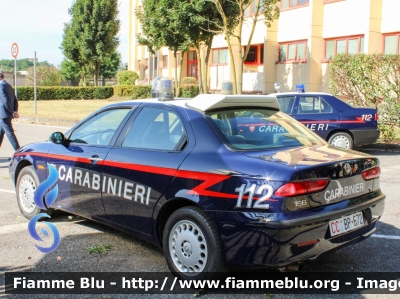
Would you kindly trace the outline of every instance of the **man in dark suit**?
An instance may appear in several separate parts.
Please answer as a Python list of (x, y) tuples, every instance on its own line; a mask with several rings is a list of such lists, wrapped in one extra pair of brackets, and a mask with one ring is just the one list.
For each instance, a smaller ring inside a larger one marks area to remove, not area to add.
[(4, 137), (4, 133), (6, 134), (15, 151), (20, 147), (19, 143), (14, 133), (14, 130), (12, 126), (12, 118), (19, 118), (18, 111), (18, 102), (13, 89), (4, 79), (4, 74), (0, 72), (0, 148)]

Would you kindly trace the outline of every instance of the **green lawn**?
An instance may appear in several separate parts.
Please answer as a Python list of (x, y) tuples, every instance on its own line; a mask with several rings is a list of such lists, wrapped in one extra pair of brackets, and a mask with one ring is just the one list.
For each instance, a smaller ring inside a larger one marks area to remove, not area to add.
[(121, 101), (129, 100), (129, 98), (112, 98), (105, 100), (59, 100), (39, 101), (35, 102), (37, 103), (36, 116), (34, 113), (34, 101), (19, 101), (19, 109), (18, 109), (20, 117), (31, 117), (42, 118), (57, 119), (78, 120), (82, 119), (91, 113), (104, 106), (114, 102)]

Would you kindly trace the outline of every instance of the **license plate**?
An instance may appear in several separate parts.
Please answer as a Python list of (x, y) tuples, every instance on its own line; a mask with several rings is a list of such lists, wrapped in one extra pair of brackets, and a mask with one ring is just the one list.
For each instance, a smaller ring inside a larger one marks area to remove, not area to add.
[(331, 236), (334, 236), (339, 235), (344, 233), (361, 227), (364, 226), (364, 220), (362, 212), (358, 212), (345, 216), (329, 221), (329, 225)]

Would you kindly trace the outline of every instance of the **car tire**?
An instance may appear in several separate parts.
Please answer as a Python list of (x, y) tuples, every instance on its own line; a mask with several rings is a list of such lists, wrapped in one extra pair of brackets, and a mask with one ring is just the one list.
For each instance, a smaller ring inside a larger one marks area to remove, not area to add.
[(353, 143), (354, 143), (352, 138), (348, 133), (342, 132), (338, 132), (330, 136), (330, 137), (328, 141), (331, 145), (342, 148), (348, 149), (352, 149), (353, 147)]
[(190, 206), (178, 209), (169, 217), (164, 228), (163, 243), (163, 249), (166, 260), (171, 272), (181, 279), (208, 279), (215, 274), (225, 272), (224, 260), (220, 238), (216, 228), (213, 222), (204, 211), (197, 207)]
[(18, 206), (21, 212), (26, 219), (31, 219), (35, 216), (40, 213), (46, 213), (51, 215), (53, 209), (45, 210), (41, 210), (34, 202), (34, 193), (36, 189), (40, 184), (39, 179), (35, 170), (33, 166), (27, 166), (22, 169), (19, 174), (17, 180), (16, 189), (16, 193)]

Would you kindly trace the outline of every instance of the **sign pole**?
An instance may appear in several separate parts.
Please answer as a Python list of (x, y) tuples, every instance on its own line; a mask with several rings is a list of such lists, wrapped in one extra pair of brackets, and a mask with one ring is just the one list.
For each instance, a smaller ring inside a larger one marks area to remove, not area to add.
[(14, 70), (15, 78), (14, 76), (15, 95), (17, 98), (17, 62), (18, 50), (19, 52), (17, 43), (13, 43), (11, 47), (11, 52), (12, 56), (14, 59)]
[(37, 96), (36, 79), (36, 50), (34, 53), (34, 112), (35, 116), (37, 112)]
[(14, 66), (15, 82), (14, 87), (15, 85), (15, 94), (17, 98), (17, 60), (15, 57), (14, 62)]

